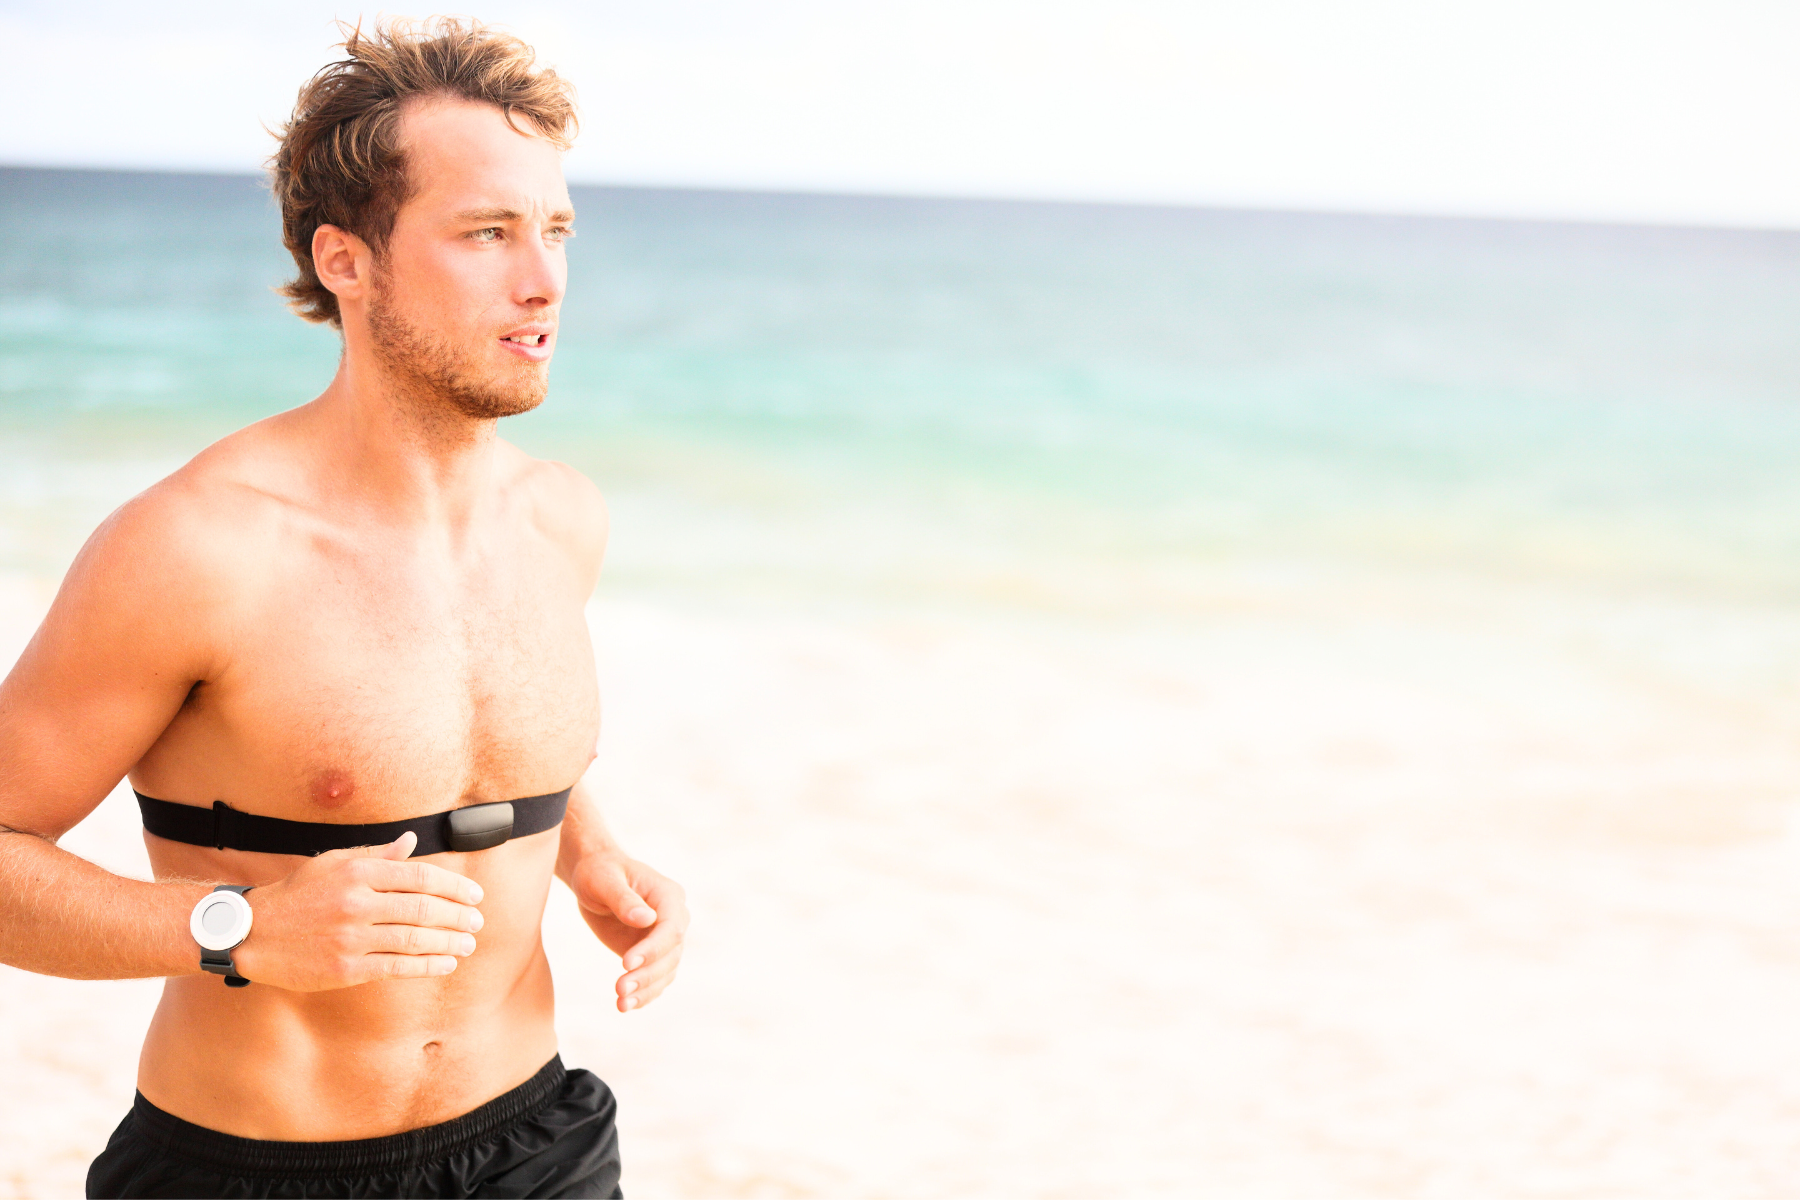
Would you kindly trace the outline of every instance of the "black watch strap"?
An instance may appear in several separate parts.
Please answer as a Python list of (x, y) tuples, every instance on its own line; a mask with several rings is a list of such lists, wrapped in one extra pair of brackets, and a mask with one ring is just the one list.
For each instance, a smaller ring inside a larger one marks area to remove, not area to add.
[[(200, 962), (202, 971), (223, 975), (226, 986), (240, 988), (248, 986), (251, 981), (237, 972), (230, 950), (210, 950), (202, 948)], [(213, 891), (232, 891), (242, 895), (252, 890), (254, 885), (217, 885)]]

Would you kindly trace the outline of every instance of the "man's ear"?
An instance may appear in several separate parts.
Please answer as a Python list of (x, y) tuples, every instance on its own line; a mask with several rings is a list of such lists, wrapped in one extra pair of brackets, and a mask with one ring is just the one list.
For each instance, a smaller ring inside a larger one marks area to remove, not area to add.
[(355, 234), (334, 225), (322, 224), (315, 229), (312, 241), (312, 255), (315, 271), (323, 286), (342, 301), (359, 301), (366, 298), (374, 258), (367, 244)]

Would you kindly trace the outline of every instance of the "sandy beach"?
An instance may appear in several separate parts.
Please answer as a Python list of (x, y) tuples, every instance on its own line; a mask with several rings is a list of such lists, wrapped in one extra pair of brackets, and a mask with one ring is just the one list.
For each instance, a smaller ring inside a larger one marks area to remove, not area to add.
[[(1800, 841), (1789, 830), (1799, 776), (1791, 702), (1720, 684), (1721, 646), (1708, 647), (1713, 683), (1655, 660), (1727, 617), (1799, 644), (1786, 613), (1684, 613), (1596, 600), (1590, 613), (1445, 581), (1403, 599), (1357, 579), (1282, 584), (1218, 578), (1211, 617), (1178, 630), (1099, 620), (1028, 622), (898, 613), (799, 618), (780, 610), (605, 598), (591, 610), (609, 714), (596, 778), (627, 844), (691, 886), (696, 921), (681, 983), (651, 1009), (622, 1018), (607, 1007), (612, 969), (558, 884), (546, 922), (566, 1060), (598, 1070), (620, 1094), (628, 1193), (640, 1196), (1783, 1196), (1800, 1182), (1800, 1042), (1789, 1032), (1800, 997)], [(0, 977), (2, 1186), (15, 1197), (75, 1194), (85, 1165), (130, 1100), (137, 1044), (159, 985), (58, 981), (7, 971)], [(64, 844), (121, 871), (145, 870), (129, 794), (111, 799)], [(1633, 653), (1595, 636), (1635, 624)]]

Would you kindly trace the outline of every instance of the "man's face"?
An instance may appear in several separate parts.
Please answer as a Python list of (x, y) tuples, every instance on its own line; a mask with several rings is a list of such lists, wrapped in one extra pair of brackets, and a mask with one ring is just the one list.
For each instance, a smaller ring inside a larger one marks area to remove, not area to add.
[(471, 417), (492, 418), (529, 411), (543, 401), (567, 270), (563, 241), (572, 234), (573, 213), (555, 144), (514, 130), (495, 106), (437, 99), (415, 105), (402, 117), (402, 137), (413, 194), (398, 211), (391, 237), (373, 279), (368, 318), (375, 355), (408, 391)]

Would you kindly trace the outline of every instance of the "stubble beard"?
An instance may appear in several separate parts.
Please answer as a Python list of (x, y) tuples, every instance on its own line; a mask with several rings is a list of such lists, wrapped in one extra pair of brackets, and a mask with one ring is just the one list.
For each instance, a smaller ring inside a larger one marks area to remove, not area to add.
[(403, 394), (428, 418), (455, 415), (478, 420), (489, 420), (525, 413), (541, 405), (547, 391), (547, 374), (542, 364), (521, 362), (497, 379), (481, 379), (467, 351), (435, 338), (408, 322), (391, 300), (388, 282), (377, 280), (369, 305), (368, 318), (374, 354)]

